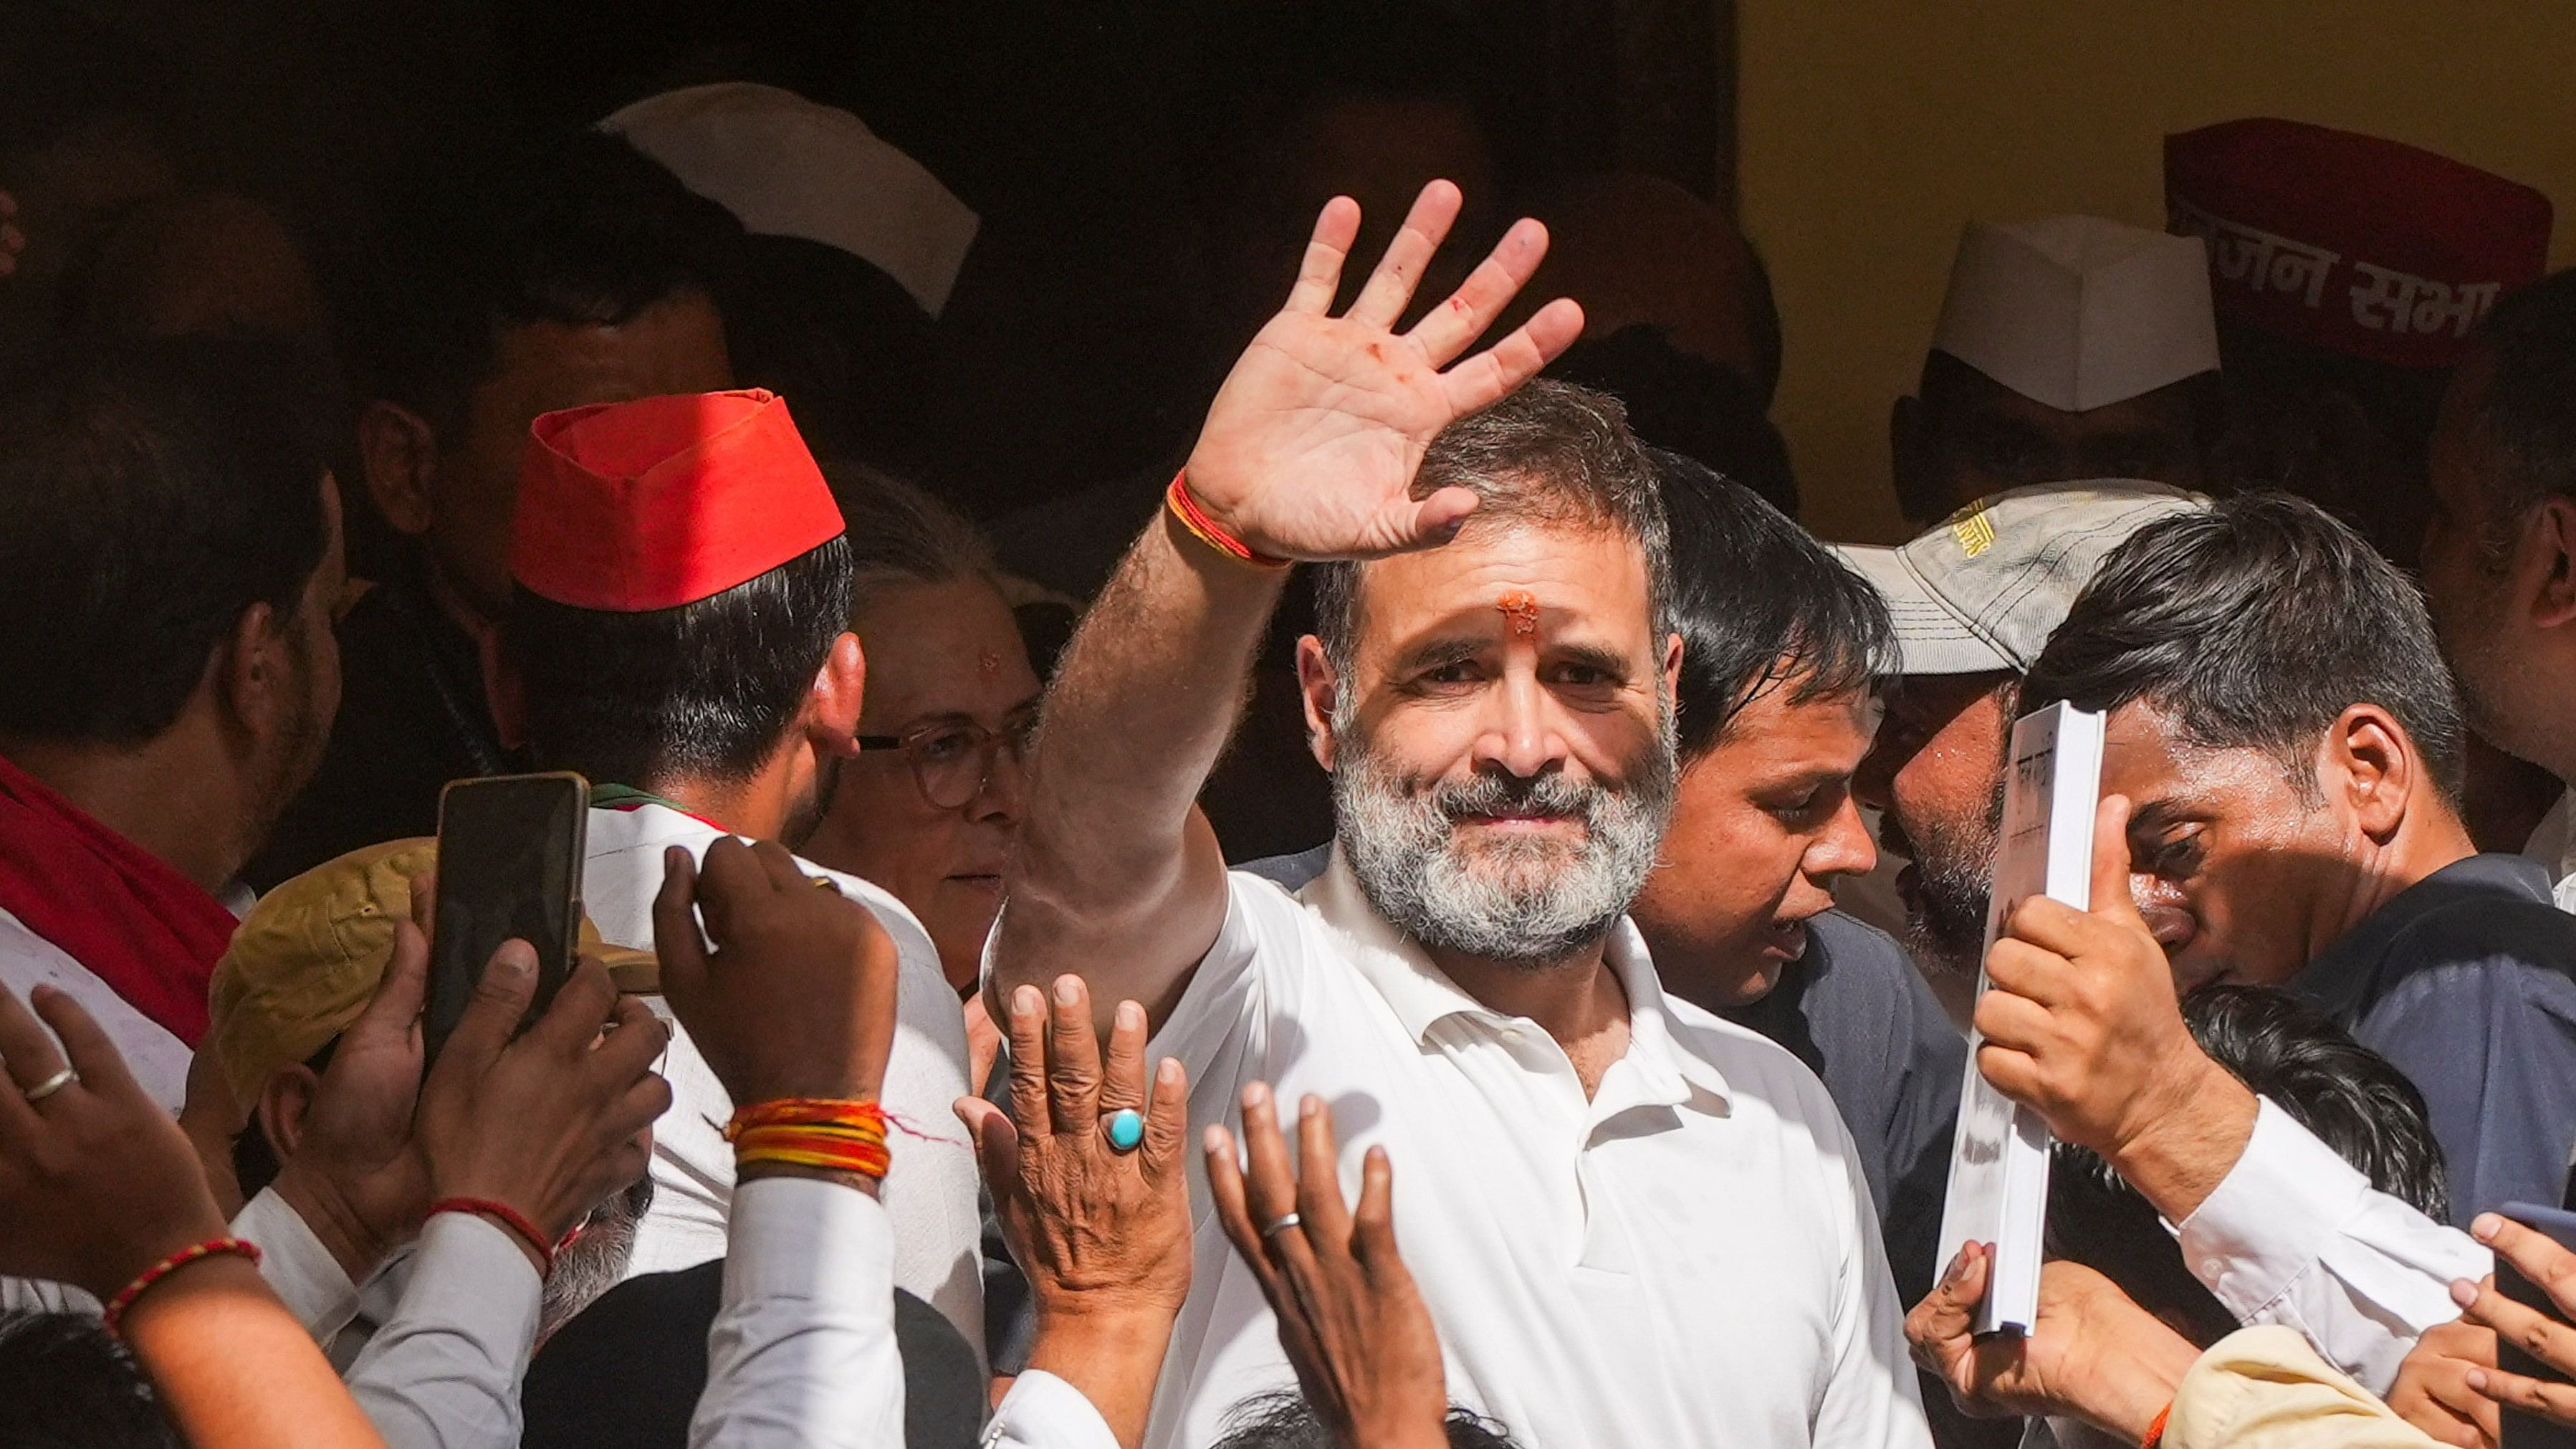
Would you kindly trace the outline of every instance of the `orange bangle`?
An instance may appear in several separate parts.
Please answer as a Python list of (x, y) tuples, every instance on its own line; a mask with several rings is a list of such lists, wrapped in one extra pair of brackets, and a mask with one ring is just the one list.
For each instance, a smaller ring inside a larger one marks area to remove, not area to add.
[(890, 1165), (883, 1108), (874, 1100), (786, 1098), (739, 1107), (724, 1132), (734, 1146), (737, 1169), (757, 1163), (779, 1163), (852, 1173), (882, 1181)]
[(111, 1334), (119, 1333), (122, 1318), (131, 1305), (146, 1291), (182, 1267), (209, 1257), (228, 1254), (246, 1257), (255, 1268), (262, 1259), (261, 1249), (249, 1241), (233, 1237), (223, 1237), (195, 1244), (170, 1255), (144, 1271), (113, 1296), (103, 1307), (104, 1325)]
[(1187, 489), (1185, 469), (1176, 473), (1166, 492), (1166, 502), (1169, 510), (1188, 532), (1229, 558), (1262, 569), (1285, 569), (1292, 561), (1260, 554), (1213, 520)]
[(2173, 1403), (2169, 1401), (2167, 1405), (2156, 1415), (2141, 1443), (2141, 1449), (2157, 1449), (2164, 1434)]

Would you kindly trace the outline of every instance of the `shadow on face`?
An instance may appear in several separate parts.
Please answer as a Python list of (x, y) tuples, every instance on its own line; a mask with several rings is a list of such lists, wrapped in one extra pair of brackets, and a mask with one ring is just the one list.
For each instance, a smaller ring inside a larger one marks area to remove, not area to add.
[(1900, 501), (1909, 519), (1927, 526), (1984, 496), (2028, 485), (2105, 478), (2139, 479), (2197, 490), (2204, 480), (2203, 399), (2215, 374), (2203, 374), (2115, 403), (2076, 413), (2046, 407), (1937, 350), (1927, 357), (1920, 396), (1899, 402), (1892, 425)]
[(1999, 671), (1975, 674), (1906, 676), (1887, 691), (1884, 721), (1854, 780), (1859, 801), (1881, 810), (1880, 845), (1910, 862), (1897, 878), (1915, 951), (1926, 963), (1973, 975), (1981, 956), (2007, 740), (2017, 691), (2017, 677)]
[(855, 622), (868, 667), (860, 733), (905, 739), (901, 749), (869, 749), (842, 765), (827, 815), (801, 848), (807, 857), (881, 885), (911, 909), (931, 935), (950, 983), (965, 992), (977, 981), (983, 945), (999, 907), (1002, 876), (1024, 806), (1021, 755), (1009, 741), (1032, 725), (1041, 690), (1010, 609), (990, 582), (972, 577), (882, 589)]
[(1805, 680), (1792, 678), (1765, 691), (1739, 710), (1711, 750), (1685, 767), (1659, 864), (1631, 909), (1665, 982), (1686, 998), (1715, 1010), (1746, 1005), (1767, 995), (1807, 947), (1805, 921), (1832, 907), (1831, 884), (1839, 876), (1866, 874), (1876, 857), (1852, 795), (1852, 776), (1870, 743), (1869, 699), (1865, 690), (1799, 698)]

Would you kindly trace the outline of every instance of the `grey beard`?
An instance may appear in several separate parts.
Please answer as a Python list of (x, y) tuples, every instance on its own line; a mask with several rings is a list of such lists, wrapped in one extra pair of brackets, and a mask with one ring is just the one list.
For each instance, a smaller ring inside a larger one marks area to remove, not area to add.
[(1993, 860), (2001, 826), (2003, 785), (1999, 779), (1985, 819), (1972, 829), (1955, 831), (1932, 829), (1914, 837), (1917, 901), (1908, 919), (1908, 944), (1920, 960), (1972, 979), (1981, 968), (1990, 903)]
[[(1604, 939), (1635, 898), (1655, 865), (1673, 805), (1677, 772), (1669, 719), (1657, 746), (1620, 787), (1578, 781), (1555, 771), (1527, 779), (1497, 773), (1425, 786), (1405, 778), (1348, 732), (1333, 776), (1338, 842), (1364, 894), (1383, 917), (1425, 947), (1507, 966), (1540, 969), (1563, 963)], [(1459, 817), (1519, 810), (1581, 818), (1586, 834), (1579, 846), (1539, 839), (1499, 840), (1469, 851), (1454, 836)]]
[(560, 1252), (544, 1288), (538, 1339), (540, 1343), (625, 1276), (636, 1232), (654, 1197), (654, 1185), (649, 1173), (603, 1201), (589, 1216), (580, 1235)]

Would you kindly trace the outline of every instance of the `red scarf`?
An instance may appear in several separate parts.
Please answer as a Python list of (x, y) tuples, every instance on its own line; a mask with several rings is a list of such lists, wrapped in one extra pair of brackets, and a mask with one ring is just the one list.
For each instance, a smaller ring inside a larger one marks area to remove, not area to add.
[(239, 923), (220, 901), (169, 865), (92, 818), (4, 758), (0, 758), (0, 906), (109, 986), (120, 998), (194, 1049), (207, 1030), (209, 977)]

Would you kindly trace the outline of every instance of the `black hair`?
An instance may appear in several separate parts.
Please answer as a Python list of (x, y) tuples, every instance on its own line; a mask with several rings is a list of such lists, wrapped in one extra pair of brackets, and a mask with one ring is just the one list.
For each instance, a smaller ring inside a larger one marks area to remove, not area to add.
[(5, 1442), (12, 1449), (179, 1449), (180, 1439), (161, 1411), (152, 1386), (132, 1356), (94, 1316), (10, 1310), (0, 1314), (0, 1405), (5, 1405)]
[(1800, 501), (1785, 442), (1766, 414), (1759, 385), (1721, 364), (1677, 350), (1659, 326), (1636, 322), (1607, 337), (1580, 340), (1559, 357), (1545, 375), (1611, 394), (1623, 403), (1631, 430), (1642, 443), (1690, 456), (1748, 488), (1783, 513), (1795, 515)]
[(507, 326), (546, 322), (580, 326), (616, 325), (675, 295), (702, 294), (721, 306), (735, 288), (743, 244), (739, 225), (724, 208), (687, 190), (676, 177), (617, 136), (584, 128), (551, 133), (498, 154), (482, 156), (420, 186), (405, 213), (388, 226), (376, 267), (346, 309), (347, 355), (362, 395), (399, 402), (428, 420), (444, 439), (461, 428), (471, 392), (494, 370), (500, 331)]
[(827, 459), (822, 468), (844, 520), (852, 558), (852, 608), (863, 612), (882, 591), (909, 585), (936, 585), (966, 579), (994, 580), (998, 571), (991, 546), (974, 524), (932, 494), (914, 484), (862, 465)]
[(2492, 466), (2479, 470), (2496, 490), (2497, 523), (2513, 523), (2550, 495), (2576, 495), (2576, 269), (2566, 269), (2506, 294), (2473, 333), (2472, 353), (2483, 355), (2490, 364), (2473, 423)]
[(278, 343), (229, 337), (107, 344), (43, 366), (0, 397), (0, 629), (0, 731), (27, 737), (128, 745), (156, 738), (175, 722), (247, 609), (264, 602), (283, 618), (295, 612), (330, 542), (322, 486), (326, 470), (318, 423), (304, 405), (315, 386), (304, 355)]
[[(1226, 1412), (1222, 1435), (1210, 1449), (1335, 1449), (1335, 1436), (1303, 1396), (1295, 1391), (1279, 1390), (1247, 1397)], [(1451, 1449), (1518, 1449), (1503, 1425), (1462, 1406), (1452, 1405), (1443, 1426)]]
[[(1636, 539), (1646, 559), (1651, 620), (1659, 638), (1671, 628), (1673, 583), (1668, 527), (1654, 469), (1626, 422), (1618, 400), (1575, 384), (1541, 378), (1443, 429), (1426, 451), (1411, 487), (1418, 500), (1449, 486), (1467, 487), (1480, 501), (1468, 527), (1486, 523), (1597, 524)], [(1360, 562), (1333, 562), (1313, 568), (1315, 632), (1335, 670), (1349, 674), (1358, 631)]]
[(528, 746), (545, 767), (578, 770), (594, 781), (642, 786), (674, 779), (740, 781), (755, 773), (780, 745), (850, 614), (852, 551), (846, 537), (839, 537), (725, 592), (683, 606), (635, 614), (573, 608), (519, 589), (503, 628), (504, 648), (522, 686)]
[[(2268, 1099), (2371, 1181), (2372, 1185), (2439, 1221), (2447, 1219), (2448, 1202), (2442, 1158), (2421, 1093), (2398, 1069), (2306, 1003), (2274, 988), (2215, 984), (2195, 991), (2181, 1003), (2185, 1020), (2200, 1048), (2257, 1094)], [(2241, 1326), (2190, 1272), (2154, 1208), (2091, 1150), (2060, 1142), (2053, 1149), (2046, 1234), (2052, 1254), (2087, 1263), (2111, 1277), (2143, 1306), (2177, 1320), (2203, 1347)]]
[(2457, 695), (2417, 588), (2357, 533), (2304, 499), (2256, 492), (2154, 522), (2111, 550), (2025, 679), (2020, 707), (2026, 713), (2062, 699), (2101, 712), (2143, 699), (2173, 718), (2191, 743), (2211, 749), (2256, 748), (2276, 754), (2294, 784), (2314, 796), (2308, 753), (2345, 709), (2366, 701), (2387, 710), (2410, 736), (2441, 798), (2457, 803), (2464, 774), (2464, 728)]
[(1675, 623), (1684, 640), (1678, 695), (1678, 743), (1682, 759), (1696, 759), (1715, 747), (1736, 715), (1755, 699), (1776, 688), (1791, 688), (1791, 704), (1862, 691), (1896, 659), (1895, 635), (1886, 606), (1878, 592), (1792, 521), (1749, 489), (1693, 459), (1650, 447), (1661, 487), (1671, 540)]

